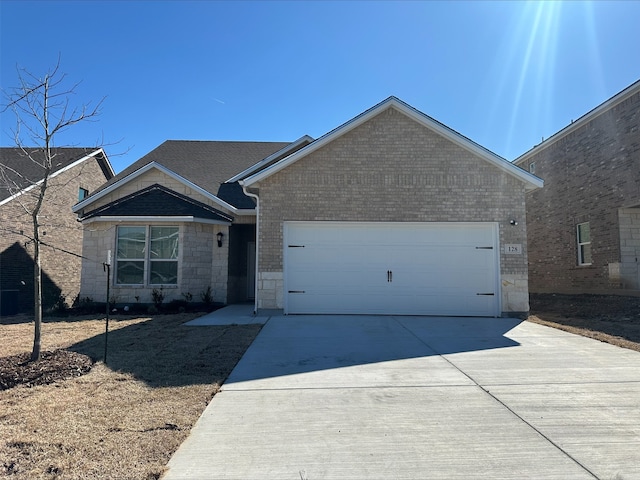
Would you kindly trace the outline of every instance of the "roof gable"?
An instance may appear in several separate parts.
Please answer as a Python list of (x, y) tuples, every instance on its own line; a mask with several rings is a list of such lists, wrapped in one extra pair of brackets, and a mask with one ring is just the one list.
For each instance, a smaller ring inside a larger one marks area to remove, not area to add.
[(82, 219), (82, 221), (96, 217), (138, 218), (143, 217), (166, 217), (188, 219), (198, 219), (224, 223), (230, 223), (234, 218), (214, 208), (171, 190), (159, 184), (155, 184), (86, 213)]
[(376, 116), (389, 109), (393, 108), (425, 127), (439, 134), (454, 143), (518, 179), (524, 183), (527, 190), (531, 190), (542, 187), (543, 181), (537, 177), (516, 166), (432, 118), (394, 97), (390, 97), (385, 100), (333, 130), (296, 152), (268, 167), (244, 179), (240, 180), (240, 184), (244, 186), (251, 186), (283, 169), (354, 129)]
[(239, 209), (206, 190), (193, 183), (172, 171), (162, 165), (153, 162), (146, 165), (102, 189), (93, 195), (78, 203), (72, 207), (72, 211), (76, 213), (81, 212), (86, 208), (100, 199), (116, 190), (122, 186), (134, 180), (145, 173), (153, 169), (157, 170), (197, 192), (206, 198), (210, 199), (221, 207), (237, 213)]
[[(167, 140), (116, 175), (111, 181), (104, 185), (102, 189), (107, 188), (151, 163), (162, 166), (203, 190), (212, 193), (217, 192), (220, 185), (240, 172), (252, 166), (276, 152), (288, 146), (291, 142), (254, 142), (232, 141), (195, 141)], [(101, 193), (99, 188), (94, 194)]]
[[(0, 182), (0, 204), (4, 203), (27, 191), (42, 182), (44, 178), (44, 170), (40, 162), (44, 161), (44, 150), (39, 147), (25, 147), (24, 149), (16, 147), (1, 147), (0, 152), (0, 176), (4, 177), (8, 182)], [(50, 177), (54, 177), (90, 159), (96, 159), (107, 181), (114, 177), (114, 171), (103, 149), (97, 148), (69, 148), (52, 148), (54, 164)], [(7, 183), (14, 184), (14, 188), (8, 187)]]
[(610, 110), (622, 102), (639, 93), (640, 93), (640, 79), (620, 92), (585, 114), (550, 137), (515, 159), (513, 163), (517, 165), (521, 164), (530, 157), (549, 147), (559, 140), (587, 124), (596, 117)]

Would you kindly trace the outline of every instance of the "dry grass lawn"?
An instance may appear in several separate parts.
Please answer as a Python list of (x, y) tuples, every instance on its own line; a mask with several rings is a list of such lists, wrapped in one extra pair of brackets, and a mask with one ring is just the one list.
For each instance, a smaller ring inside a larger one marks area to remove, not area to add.
[[(65, 319), (48, 319), (43, 325), (43, 351), (64, 348), (88, 355), (98, 361), (88, 374), (47, 385), (31, 387), (18, 386), (0, 392), (0, 475), (16, 479), (159, 479), (169, 458), (183, 441), (206, 406), (260, 330), (259, 325), (192, 327), (181, 325), (198, 314), (181, 314), (142, 318), (112, 319), (110, 323), (108, 359), (107, 366), (103, 362), (105, 320), (69, 318)], [(32, 323), (0, 324), (0, 358), (31, 350), (33, 331)]]
[[(16, 479), (155, 479), (160, 477), (169, 458), (187, 436), (193, 425), (259, 331), (261, 326), (188, 327), (181, 325), (197, 314), (183, 314), (140, 318), (121, 318), (110, 322), (108, 364), (102, 363), (105, 321), (88, 318), (49, 319), (43, 326), (43, 350), (62, 348), (88, 355), (98, 361), (87, 375), (34, 387), (18, 386), (0, 392), (0, 475)], [(530, 320), (640, 351), (640, 297), (532, 295)], [(33, 332), (32, 323), (25, 322), (0, 325), (0, 358), (30, 351)]]

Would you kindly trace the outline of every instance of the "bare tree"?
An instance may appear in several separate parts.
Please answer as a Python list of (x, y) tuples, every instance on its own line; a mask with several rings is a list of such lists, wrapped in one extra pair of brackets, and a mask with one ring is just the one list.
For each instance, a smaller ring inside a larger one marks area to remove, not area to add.
[(7, 102), (2, 111), (13, 110), (16, 120), (16, 128), (12, 131), (15, 144), (26, 162), (32, 162), (41, 173), (36, 180), (27, 177), (18, 169), (0, 165), (0, 184), (11, 193), (25, 192), (28, 188), (28, 195), (22, 195), (18, 199), (20, 207), (30, 218), (31, 227), (29, 232), (19, 232), (33, 244), (34, 266), (34, 337), (31, 361), (40, 359), (41, 343), (42, 305), (42, 280), (41, 247), (47, 245), (42, 238), (42, 210), (49, 197), (51, 176), (56, 171), (56, 137), (69, 128), (79, 123), (94, 120), (99, 114), (103, 99), (91, 108), (87, 103), (76, 107), (71, 105), (71, 99), (78, 84), (72, 85), (69, 89), (65, 85), (65, 75), (59, 71), (60, 64), (59, 59), (56, 65), (41, 76), (37, 76), (24, 69), (18, 68), (18, 86), (3, 93)]

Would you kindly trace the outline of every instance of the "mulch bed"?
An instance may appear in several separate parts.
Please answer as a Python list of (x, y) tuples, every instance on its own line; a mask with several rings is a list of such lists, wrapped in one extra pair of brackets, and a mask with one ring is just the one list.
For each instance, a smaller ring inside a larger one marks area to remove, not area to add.
[(607, 319), (615, 321), (640, 321), (640, 296), (606, 295), (596, 295), (582, 294), (578, 295), (558, 294), (532, 294), (530, 296), (530, 306), (532, 314), (545, 313), (551, 313), (567, 318), (592, 318)]
[(58, 349), (59, 350), (41, 352), (41, 358), (33, 362), (29, 361), (31, 353), (26, 353), (0, 358), (0, 390), (5, 390), (18, 385), (23, 385), (30, 387), (49, 384), (69, 378), (82, 376), (90, 371), (94, 361), (86, 355), (66, 350)]

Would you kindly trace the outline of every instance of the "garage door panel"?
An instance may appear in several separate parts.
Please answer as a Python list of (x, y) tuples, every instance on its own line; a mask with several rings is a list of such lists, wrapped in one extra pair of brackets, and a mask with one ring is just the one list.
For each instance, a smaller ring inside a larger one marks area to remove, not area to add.
[(499, 302), (497, 288), (498, 260), (495, 224), (442, 224), (388, 223), (288, 222), (285, 227), (285, 288), (287, 313), (359, 313), (447, 315), (497, 315)]

